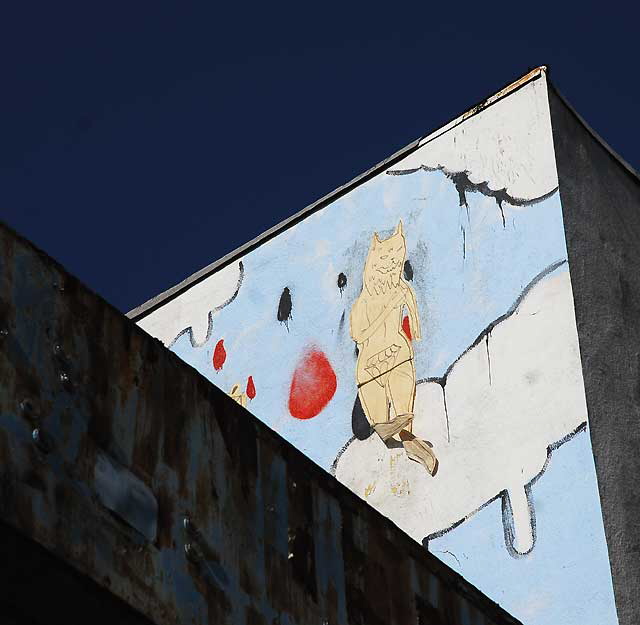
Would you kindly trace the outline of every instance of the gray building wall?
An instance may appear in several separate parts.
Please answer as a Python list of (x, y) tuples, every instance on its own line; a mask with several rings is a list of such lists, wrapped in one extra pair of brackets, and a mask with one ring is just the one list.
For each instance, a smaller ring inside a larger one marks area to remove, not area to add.
[(581, 120), (555, 90), (550, 88), (550, 105), (560, 189), (564, 218), (592, 442), (620, 625), (637, 625), (640, 621), (640, 378), (640, 182), (636, 173), (609, 149)]

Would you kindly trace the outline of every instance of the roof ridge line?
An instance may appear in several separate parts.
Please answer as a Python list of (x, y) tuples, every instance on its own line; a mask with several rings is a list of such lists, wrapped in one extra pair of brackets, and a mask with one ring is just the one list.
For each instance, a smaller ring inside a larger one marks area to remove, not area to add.
[(279, 222), (267, 230), (169, 288), (126, 313), (127, 317), (137, 322), (164, 304), (173, 299), (219, 270), (233, 262), (316, 211), (326, 206), (359, 185), (365, 182), (419, 148), (493, 105), (522, 87), (546, 73), (547, 66), (541, 65), (506, 85), (455, 117), (447, 123), (435, 129), (428, 134), (413, 141), (359, 175), (328, 193), (287, 218)]

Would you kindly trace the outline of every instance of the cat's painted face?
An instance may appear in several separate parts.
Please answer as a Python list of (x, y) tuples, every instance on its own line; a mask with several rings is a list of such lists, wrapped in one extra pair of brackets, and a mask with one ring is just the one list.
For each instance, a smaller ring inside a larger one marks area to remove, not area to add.
[(365, 267), (365, 283), (369, 291), (373, 289), (376, 293), (383, 292), (398, 285), (403, 268), (406, 254), (406, 245), (401, 220), (393, 234), (386, 239), (380, 240), (377, 234), (374, 234), (371, 246)]

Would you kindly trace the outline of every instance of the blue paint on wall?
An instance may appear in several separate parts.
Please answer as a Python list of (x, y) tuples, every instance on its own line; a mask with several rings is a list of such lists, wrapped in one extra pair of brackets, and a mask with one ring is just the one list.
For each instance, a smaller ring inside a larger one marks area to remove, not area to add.
[[(506, 228), (495, 200), (476, 193), (468, 195), (469, 211), (459, 205), (458, 192), (442, 173), (421, 171), (409, 176), (379, 176), (244, 257), (244, 283), (235, 301), (215, 316), (211, 339), (203, 348), (193, 348), (185, 335), (172, 347), (176, 353), (227, 392), (237, 382), (244, 386), (249, 375), (254, 377), (257, 395), (247, 408), (328, 470), (342, 444), (351, 436), (351, 412), (355, 396), (355, 356), (348, 323), (350, 309), (362, 286), (362, 272), (373, 232), (388, 234), (402, 217), (407, 241), (407, 255), (415, 272), (413, 282), (421, 318), (423, 339), (415, 344), (417, 378), (439, 376), (490, 322), (505, 312), (535, 275), (557, 260), (566, 258), (559, 196), (523, 209), (505, 206)], [(287, 406), (290, 380), (298, 357), (310, 343), (325, 351), (338, 377), (337, 393), (321, 415), (305, 422), (291, 418)], [(284, 286), (290, 289), (293, 307), (287, 330), (275, 317)], [(211, 365), (214, 345), (223, 337), (228, 357), (222, 370), (216, 374)], [(348, 277), (348, 285), (342, 294), (336, 287), (336, 276), (341, 271)], [(463, 254), (461, 228), (465, 228), (465, 250)], [(344, 312), (347, 320), (340, 332), (340, 318)]]
[[(193, 348), (185, 334), (174, 344), (173, 351), (226, 391), (253, 376), (258, 395), (246, 407), (327, 470), (343, 445), (351, 436), (351, 413), (356, 392), (354, 344), (349, 335), (349, 312), (362, 287), (362, 272), (373, 232), (387, 236), (402, 218), (422, 327), (422, 341), (414, 343), (417, 378), (439, 377), (489, 323), (507, 311), (534, 276), (553, 263), (567, 258), (559, 195), (526, 207), (503, 206), (505, 222), (495, 200), (474, 192), (467, 195), (468, 207), (461, 207), (455, 186), (440, 172), (419, 171), (408, 176), (378, 176), (244, 256), (244, 282), (236, 300), (214, 317), (211, 340), (202, 348)], [(609, 625), (617, 622), (589, 437), (583, 432), (555, 454), (550, 467), (537, 483), (534, 495), (538, 522), (537, 543), (531, 555), (514, 560), (504, 547), (499, 501), (492, 504), (448, 534), (432, 543), (432, 550), (458, 554), (459, 566), (446, 554), (436, 554), (527, 623), (538, 624)], [(288, 410), (289, 387), (297, 360), (310, 344), (326, 353), (338, 379), (336, 394), (318, 417), (304, 421), (292, 418)], [(293, 307), (286, 328), (275, 316), (284, 287), (289, 289)], [(228, 356), (222, 371), (215, 372), (211, 364), (214, 345), (223, 338)], [(336, 288), (336, 276), (342, 272), (348, 280), (344, 289)], [(581, 570), (582, 580), (575, 579), (575, 570)]]
[(526, 624), (545, 625), (569, 624), (584, 625), (602, 625), (617, 623), (611, 578), (589, 435), (587, 431), (582, 431), (554, 452), (547, 469), (532, 491), (536, 510), (537, 540), (534, 550), (525, 558), (514, 559), (505, 551), (501, 520), (501, 507), (499, 499), (487, 506), (453, 531), (429, 542), (429, 550), (475, 585), (485, 590), (495, 601)]

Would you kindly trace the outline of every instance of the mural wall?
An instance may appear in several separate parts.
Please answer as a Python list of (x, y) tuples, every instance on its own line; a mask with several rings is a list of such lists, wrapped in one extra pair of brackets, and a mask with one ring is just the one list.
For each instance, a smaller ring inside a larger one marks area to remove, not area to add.
[(590, 439), (544, 75), (471, 116), (461, 118), (427, 139), (409, 156), (144, 317), (139, 323), (220, 387), (523, 622), (539, 625), (603, 625), (617, 623)]

